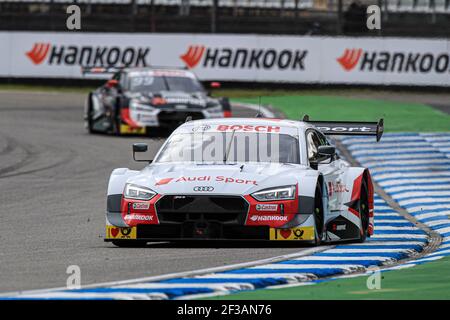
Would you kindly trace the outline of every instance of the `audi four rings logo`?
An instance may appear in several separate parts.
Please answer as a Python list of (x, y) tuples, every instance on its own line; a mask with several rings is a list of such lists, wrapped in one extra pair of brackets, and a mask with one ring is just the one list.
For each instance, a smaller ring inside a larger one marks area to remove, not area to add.
[(210, 186), (197, 186), (193, 188), (193, 191), (200, 192), (212, 192), (214, 189), (214, 187)]

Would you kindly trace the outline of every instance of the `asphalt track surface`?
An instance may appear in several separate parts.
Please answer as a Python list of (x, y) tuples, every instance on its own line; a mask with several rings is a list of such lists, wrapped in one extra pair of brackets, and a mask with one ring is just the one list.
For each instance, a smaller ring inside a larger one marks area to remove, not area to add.
[[(131, 143), (146, 141), (149, 145), (150, 153), (155, 153), (165, 138), (115, 137), (89, 134), (85, 131), (82, 119), (85, 95), (72, 93), (52, 93), (0, 92), (0, 292), (58, 287), (65, 286), (68, 275), (66, 271), (69, 265), (78, 265), (81, 270), (81, 285), (128, 279), (221, 266), (234, 263), (251, 261), (300, 251), (306, 248), (300, 248), (250, 243), (190, 244), (177, 245), (165, 243), (153, 243), (144, 248), (117, 248), (103, 241), (104, 234), (107, 181), (112, 170), (117, 167), (142, 168), (143, 164), (132, 162)], [(235, 107), (234, 116), (254, 116), (256, 111)]]

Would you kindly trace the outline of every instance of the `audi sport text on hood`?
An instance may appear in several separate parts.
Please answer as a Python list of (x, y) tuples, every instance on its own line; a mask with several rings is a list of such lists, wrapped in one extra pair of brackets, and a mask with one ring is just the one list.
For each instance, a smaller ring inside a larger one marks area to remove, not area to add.
[[(127, 182), (149, 188), (160, 194), (173, 194), (177, 193), (181, 194), (204, 193), (214, 192), (214, 194), (236, 194), (240, 195), (244, 194), (248, 194), (266, 187), (276, 186), (289, 184), (295, 185), (297, 180), (292, 177), (292, 170), (297, 167), (290, 164), (245, 164), (242, 168), (242, 164), (221, 164), (207, 165), (201, 164), (197, 165), (193, 164), (161, 164), (148, 167), (141, 172), (140, 174), (129, 179)], [(198, 190), (194, 187), (209, 187)]]

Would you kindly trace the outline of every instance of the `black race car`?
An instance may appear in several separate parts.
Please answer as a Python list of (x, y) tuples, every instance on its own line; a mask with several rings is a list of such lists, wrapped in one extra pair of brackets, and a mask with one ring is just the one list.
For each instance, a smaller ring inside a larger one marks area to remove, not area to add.
[[(193, 120), (200, 119), (231, 117), (231, 108), (228, 98), (212, 98), (205, 89), (197, 78), (194, 73), (183, 69), (150, 67), (132, 68), (97, 68), (83, 68), (83, 73), (110, 73), (114, 75), (105, 84), (89, 94), (85, 107), (85, 119), (86, 127), (90, 133), (107, 133), (119, 135), (126, 134), (150, 134), (153, 128), (165, 128), (172, 129), (178, 126), (189, 117)], [(212, 82), (211, 87), (215, 88), (220, 87), (219, 82)]]

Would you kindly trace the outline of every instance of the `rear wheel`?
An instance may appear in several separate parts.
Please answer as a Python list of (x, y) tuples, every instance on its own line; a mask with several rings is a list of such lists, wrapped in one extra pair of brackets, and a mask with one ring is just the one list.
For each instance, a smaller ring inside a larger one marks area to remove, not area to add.
[(116, 246), (119, 247), (129, 247), (127, 248), (134, 247), (145, 247), (147, 243), (147, 241), (137, 240), (116, 240), (111, 242)]
[(316, 245), (320, 245), (323, 237), (324, 227), (324, 213), (323, 202), (322, 193), (322, 189), (319, 185), (316, 187), (315, 196), (314, 214), (315, 226), (315, 237), (314, 244)]
[(361, 187), (361, 191), (360, 198), (358, 202), (358, 211), (360, 215), (361, 223), (361, 229), (362, 227), (359, 237), (358, 242), (363, 243), (366, 239), (368, 234), (369, 222), (369, 217), (368, 196), (368, 189), (366, 181), (363, 179)]

